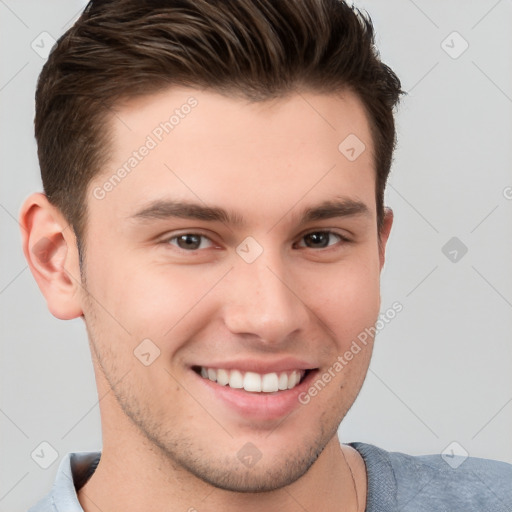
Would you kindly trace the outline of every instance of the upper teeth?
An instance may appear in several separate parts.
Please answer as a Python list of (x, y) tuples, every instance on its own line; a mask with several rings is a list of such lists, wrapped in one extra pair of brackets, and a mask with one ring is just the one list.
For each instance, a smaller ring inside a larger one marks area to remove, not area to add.
[(276, 392), (280, 390), (292, 389), (297, 385), (305, 374), (305, 370), (295, 370), (287, 372), (261, 374), (253, 372), (243, 372), (235, 369), (233, 370), (217, 369), (201, 367), (201, 376), (219, 384), (223, 386), (227, 385), (232, 388), (243, 389), (250, 392)]

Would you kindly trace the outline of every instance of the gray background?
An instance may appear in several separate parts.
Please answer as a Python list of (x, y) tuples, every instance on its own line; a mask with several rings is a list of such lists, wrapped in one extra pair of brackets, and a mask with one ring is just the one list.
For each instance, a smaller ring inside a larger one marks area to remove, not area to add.
[[(398, 112), (399, 143), (387, 193), (387, 204), (395, 210), (395, 220), (382, 279), (382, 312), (399, 300), (404, 310), (379, 334), (368, 377), (361, 394), (339, 430), (342, 441), (368, 441), (387, 449), (417, 454), (442, 452), (450, 445), (471, 455), (512, 461), (512, 313), (512, 31), (512, 0), (484, 0), (478, 1), (374, 0), (354, 2), (372, 14), (383, 59), (399, 74), (407, 94)], [(77, 1), (0, 0), (0, 133), (1, 155), (0, 213), (1, 244), (0, 263), (1, 380), (0, 423), (1, 434), (0, 511), (25, 510), (50, 489), (61, 457), (69, 451), (100, 450), (101, 438), (98, 402), (85, 329), (80, 319), (64, 322), (51, 316), (22, 255), (17, 218), (22, 201), (30, 192), (41, 189), (33, 131), (33, 92), (50, 36), (59, 37), (85, 4)], [(457, 261), (451, 261), (441, 249), (454, 236)], [(30, 457), (44, 450), (46, 461)], [(52, 450), (41, 442), (49, 443), (58, 455), (52, 464)], [(469, 250), (462, 258), (462, 243)]]

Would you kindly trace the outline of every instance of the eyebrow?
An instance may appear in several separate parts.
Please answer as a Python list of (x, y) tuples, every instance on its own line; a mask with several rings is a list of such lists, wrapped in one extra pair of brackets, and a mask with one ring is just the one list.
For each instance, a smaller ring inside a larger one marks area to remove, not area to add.
[[(135, 213), (130, 219), (143, 222), (149, 220), (164, 220), (172, 218), (178, 218), (222, 223), (239, 227), (245, 224), (243, 216), (235, 212), (219, 207), (184, 201), (168, 200), (154, 200)], [(354, 217), (359, 216), (371, 218), (371, 212), (367, 205), (361, 201), (345, 198), (340, 198), (335, 200), (326, 201), (306, 209), (300, 214), (297, 222), (301, 225), (314, 221), (342, 217)]]

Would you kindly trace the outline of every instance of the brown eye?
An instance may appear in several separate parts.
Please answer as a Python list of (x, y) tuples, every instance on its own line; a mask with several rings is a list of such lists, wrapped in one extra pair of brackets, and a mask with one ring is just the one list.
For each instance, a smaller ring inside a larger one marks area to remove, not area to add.
[[(304, 247), (321, 249), (333, 245), (340, 240), (345, 241), (349, 241), (344, 237), (331, 231), (318, 231), (309, 233), (303, 236), (301, 241), (305, 241), (298, 246)], [(333, 237), (335, 237), (333, 242)]]
[(208, 241), (205, 247), (210, 247), (211, 243), (208, 238), (203, 235), (192, 233), (187, 233), (179, 235), (170, 238), (168, 241), (170, 244), (175, 245), (182, 249), (191, 251), (203, 248), (205, 248), (203, 241)]

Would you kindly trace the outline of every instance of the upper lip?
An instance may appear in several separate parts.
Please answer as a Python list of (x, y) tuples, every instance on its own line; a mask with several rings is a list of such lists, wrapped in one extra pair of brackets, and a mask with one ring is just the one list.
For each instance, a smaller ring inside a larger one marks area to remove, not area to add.
[(296, 370), (308, 370), (317, 368), (318, 367), (309, 362), (292, 357), (288, 357), (270, 361), (250, 359), (242, 359), (223, 361), (217, 361), (192, 365), (207, 368), (233, 370), (239, 370), (247, 372), (253, 372), (262, 374), (284, 372)]

